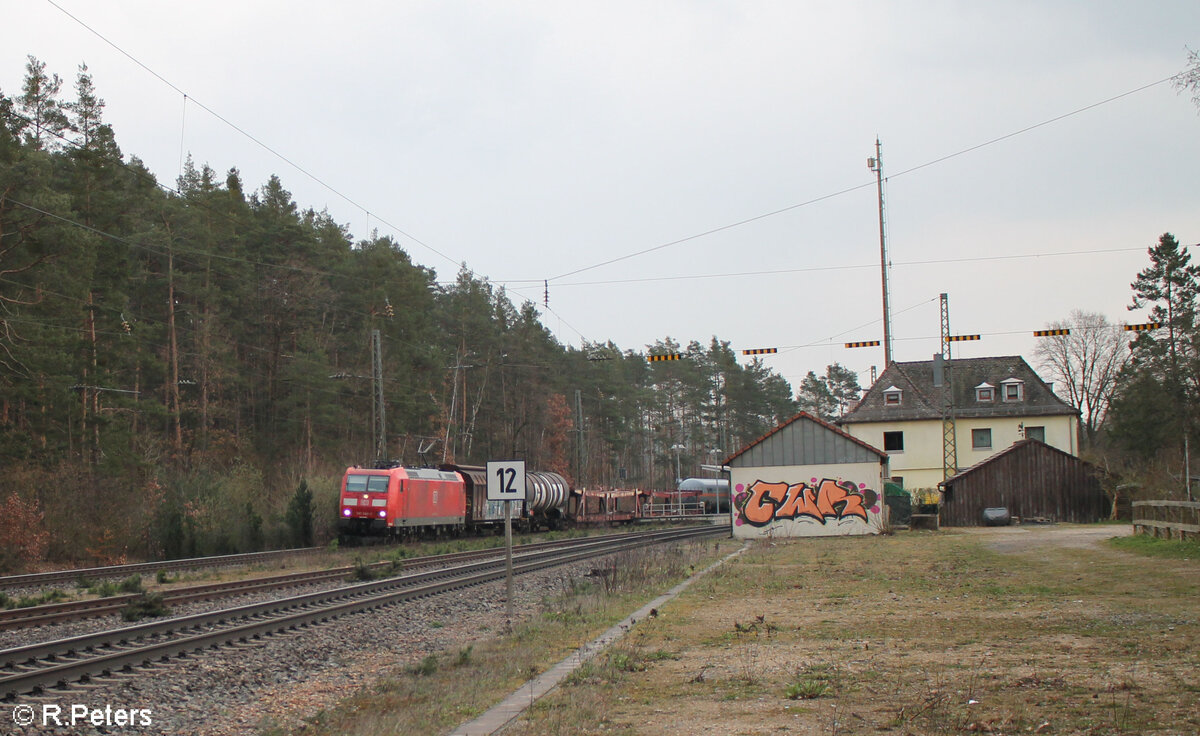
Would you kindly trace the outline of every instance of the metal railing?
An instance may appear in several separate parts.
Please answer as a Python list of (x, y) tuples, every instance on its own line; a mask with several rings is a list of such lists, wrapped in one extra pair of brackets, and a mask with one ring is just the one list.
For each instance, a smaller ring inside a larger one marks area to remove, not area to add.
[(642, 517), (683, 516), (704, 514), (704, 503), (700, 501), (687, 501), (685, 502), (646, 503), (642, 504)]

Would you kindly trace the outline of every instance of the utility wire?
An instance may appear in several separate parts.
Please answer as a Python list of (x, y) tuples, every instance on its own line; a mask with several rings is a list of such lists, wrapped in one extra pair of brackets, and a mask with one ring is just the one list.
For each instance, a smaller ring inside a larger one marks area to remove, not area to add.
[(223, 123), (322, 187), (361, 211), (383, 223), (397, 233), (443, 258), (456, 266), (460, 266), (463, 262), (450, 257), (440, 250), (414, 236), (371, 211), (366, 207), (334, 187), (244, 129), (223, 116), (159, 74), (53, 0), (45, 0), (51, 5), (92, 34), (176, 92)]
[[(878, 269), (878, 263), (870, 264), (819, 266), (791, 269), (780, 269), (727, 273), (717, 273), (621, 279), (569, 282), (557, 285), (561, 287), (609, 285), (654, 282), (749, 277), (862, 269)], [(1144, 251), (1145, 247), (1132, 247), (1128, 248), (1118, 248), (1003, 255), (888, 262), (893, 267), (935, 265), (958, 263), (995, 261), (1036, 258)], [(1194, 244), (1183, 247), (1196, 247)]]
[(550, 282), (633, 258), (683, 243), (737, 227), (846, 194), (873, 185), (874, 181), (851, 187), (799, 203), (708, 230), (612, 259), (564, 273), (549, 279)]
[[(623, 261), (744, 225), (847, 194), (874, 185), (873, 181), (847, 188), (802, 202), (664, 243), (560, 274), (548, 280), (554, 281)], [(889, 178), (903, 176), (966, 154), (1073, 116), (1179, 78), (1179, 73), (1136, 88), (1012, 132), (892, 174)]]
[[(53, 0), (47, 2), (125, 57), (182, 96), (186, 115), (186, 105), (189, 100), (194, 104), (321, 186), (363, 212), (370, 218), (374, 214), (370, 210), (195, 98), (142, 62)], [(808, 200), (614, 258), (552, 277), (547, 281), (555, 281), (704, 237), (844, 195), (870, 186), (870, 181)], [(1179, 73), (1170, 76), (1009, 133), (892, 174), (889, 178), (903, 176), (1023, 134), (1179, 78)], [(436, 248), (424, 242), (376, 214), (375, 218), (402, 236), (411, 240), (457, 266), (463, 264)], [(584, 283), (630, 283), (655, 279), (631, 279), (618, 281)], [(917, 265), (952, 261), (927, 261), (923, 262), (903, 263), (896, 265)], [(710, 278), (707, 276), (692, 277), (664, 277), (658, 280), (670, 280), (688, 278)], [(536, 282), (536, 279), (507, 281), (498, 283)], [(982, 258), (977, 260), (996, 260), (1002, 257), (992, 259)], [(476, 273), (467, 268), (469, 272), (478, 277)], [(965, 262), (973, 259), (957, 259)], [(183, 146), (181, 133), (181, 152)]]

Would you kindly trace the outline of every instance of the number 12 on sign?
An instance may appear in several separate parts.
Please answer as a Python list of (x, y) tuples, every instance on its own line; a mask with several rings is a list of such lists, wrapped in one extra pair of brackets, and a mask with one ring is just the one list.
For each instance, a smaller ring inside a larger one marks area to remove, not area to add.
[(525, 499), (526, 485), (525, 461), (488, 461), (487, 466), (487, 500), (521, 501)]

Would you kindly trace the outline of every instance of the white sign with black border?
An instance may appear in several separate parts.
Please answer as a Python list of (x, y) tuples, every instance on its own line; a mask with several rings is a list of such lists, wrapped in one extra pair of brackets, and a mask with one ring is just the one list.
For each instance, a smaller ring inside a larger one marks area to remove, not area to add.
[(526, 496), (526, 482), (525, 461), (489, 461), (486, 466), (487, 480), (487, 500), (516, 501), (524, 501)]

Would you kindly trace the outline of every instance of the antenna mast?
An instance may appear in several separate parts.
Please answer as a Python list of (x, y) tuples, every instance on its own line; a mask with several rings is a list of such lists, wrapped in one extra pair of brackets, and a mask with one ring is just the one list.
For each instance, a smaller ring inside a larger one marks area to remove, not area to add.
[(877, 182), (881, 263), (882, 298), (883, 318), (883, 343), (885, 355), (885, 370), (892, 362), (892, 354), (890, 312), (890, 299), (888, 281), (888, 264), (885, 234), (884, 199), (882, 185), (882, 172), (881, 143), (877, 136), (876, 145), (876, 155), (867, 159), (868, 168), (876, 174)]

